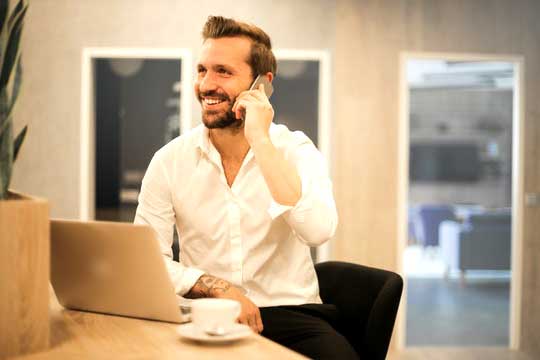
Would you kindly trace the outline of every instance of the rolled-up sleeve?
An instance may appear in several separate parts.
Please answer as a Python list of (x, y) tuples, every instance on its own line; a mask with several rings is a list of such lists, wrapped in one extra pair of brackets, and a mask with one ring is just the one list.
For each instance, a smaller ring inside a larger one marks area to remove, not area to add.
[(161, 251), (164, 256), (165, 264), (177, 294), (183, 296), (189, 291), (204, 272), (199, 269), (185, 266), (180, 263), (173, 260), (172, 246), (173, 240), (173, 230), (175, 223), (175, 216), (171, 196), (170, 187), (166, 170), (162, 162), (160, 152), (157, 152), (152, 159), (143, 179), (140, 193), (138, 199), (138, 205), (134, 221), (135, 224), (142, 224), (151, 226), (157, 235)]
[(291, 227), (298, 239), (309, 246), (317, 246), (329, 240), (335, 233), (338, 221), (336, 207), (333, 195), (332, 184), (326, 168), (324, 158), (311, 141), (307, 140), (291, 149), (287, 153), (286, 158), (294, 163), (301, 179), (302, 193), (300, 200), (293, 206), (281, 205), (273, 200), (268, 211), (272, 219), (281, 215)]

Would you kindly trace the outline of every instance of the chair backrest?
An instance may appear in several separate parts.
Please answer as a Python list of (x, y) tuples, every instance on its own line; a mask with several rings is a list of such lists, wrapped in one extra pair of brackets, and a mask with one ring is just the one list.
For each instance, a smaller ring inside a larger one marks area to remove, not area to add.
[(340, 315), (340, 319), (337, 330), (345, 336), (358, 353), (362, 359), (382, 360), (386, 357), (403, 289), (403, 280), (398, 274), (388, 271), (355, 264), (340, 262), (327, 262), (317, 264), (315, 267), (319, 281), (320, 295), (324, 303), (336, 305)]
[(502, 226), (507, 227), (511, 226), (511, 211), (494, 211), (492, 212), (487, 212), (480, 214), (471, 214), (467, 220), (471, 226), (476, 227), (480, 226), (493, 227)]
[(441, 205), (422, 205), (419, 210), (419, 216), (421, 220), (421, 224), (423, 237), (421, 241), (424, 246), (439, 246), (439, 227), (440, 223), (446, 220), (454, 220), (456, 219), (452, 205)]
[(470, 215), (463, 224), (463, 230), (460, 234), (459, 262), (461, 269), (510, 270), (511, 262), (511, 210), (502, 210), (490, 211), (480, 214)]

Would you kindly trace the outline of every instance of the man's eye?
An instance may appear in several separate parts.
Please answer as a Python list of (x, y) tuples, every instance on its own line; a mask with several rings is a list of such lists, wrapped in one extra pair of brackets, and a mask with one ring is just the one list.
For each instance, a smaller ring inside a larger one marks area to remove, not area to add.
[(222, 69), (218, 69), (218, 73), (223, 74), (230, 75), (231, 73), (231, 72), (225, 69), (221, 68)]
[(202, 68), (198, 68), (198, 73), (202, 73), (206, 72), (206, 69)]

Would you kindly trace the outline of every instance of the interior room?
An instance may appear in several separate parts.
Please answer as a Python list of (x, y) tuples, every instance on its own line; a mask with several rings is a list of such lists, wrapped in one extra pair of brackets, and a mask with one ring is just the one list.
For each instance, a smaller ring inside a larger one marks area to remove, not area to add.
[[(513, 109), (515, 75), (512, 63), (479, 61), (417, 60), (407, 60), (407, 73), (409, 88), (409, 150), (408, 239), (404, 257), (404, 272), (408, 279), (407, 345), (495, 346), (508, 346), (511, 272), (512, 143)], [(448, 322), (443, 329), (429, 325)], [(428, 318), (434, 322), (421, 321)]]
[[(309, 251), (313, 262), (340, 261), (399, 273), (404, 283), (386, 358), (394, 360), (439, 359), (497, 359), (530, 360), (540, 358), (540, 266), (537, 258), (540, 253), (540, 104), (537, 100), (540, 89), (540, 2), (533, 0), (335, 0), (274, 0), (222, 2), (173, 0), (29, 0), (21, 40), (22, 86), (12, 117), (15, 134), (28, 125), (26, 137), (14, 164), (10, 189), (47, 201), (49, 218), (133, 223), (145, 172), (154, 154), (164, 145), (201, 124), (201, 107), (194, 93), (198, 57), (202, 49), (201, 29), (209, 15), (222, 15), (258, 25), (270, 35), (278, 66), (271, 102), (275, 110), (274, 122), (305, 132), (321, 152), (325, 168), (329, 170), (339, 221), (332, 240)], [(121, 342), (149, 331), (141, 326), (122, 333), (118, 341), (110, 341), (113, 350), (97, 349), (82, 339), (78, 345), (91, 359), (126, 351), (147, 351), (140, 345)], [(248, 357), (256, 346), (288, 359), (296, 356), (262, 338), (234, 349), (238, 357)], [(51, 350), (67, 353), (60, 336), (71, 331), (51, 331)], [(208, 350), (208, 356), (223, 354), (228, 348), (217, 346)], [(165, 332), (151, 341), (170, 341)], [(179, 237), (175, 230), (173, 249), (179, 250)], [(39, 270), (49, 275), (47, 264)], [(8, 265), (9, 254), (0, 254)], [(10, 311), (1, 306), (0, 316)], [(9, 0), (12, 9), (19, 1)], [(156, 350), (147, 355), (164, 355)]]

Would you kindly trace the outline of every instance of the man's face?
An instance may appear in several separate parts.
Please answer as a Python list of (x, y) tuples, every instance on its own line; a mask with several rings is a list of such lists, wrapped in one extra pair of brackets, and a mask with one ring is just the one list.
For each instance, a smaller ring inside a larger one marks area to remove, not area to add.
[(215, 128), (240, 127), (243, 121), (235, 118), (232, 108), (239, 93), (249, 88), (253, 78), (251, 68), (247, 61), (249, 57), (251, 48), (251, 41), (243, 37), (229, 37), (216, 39), (208, 39), (204, 42), (200, 58), (197, 67), (197, 79), (194, 86), (196, 95), (202, 107), (202, 119), (205, 126), (210, 129)]

